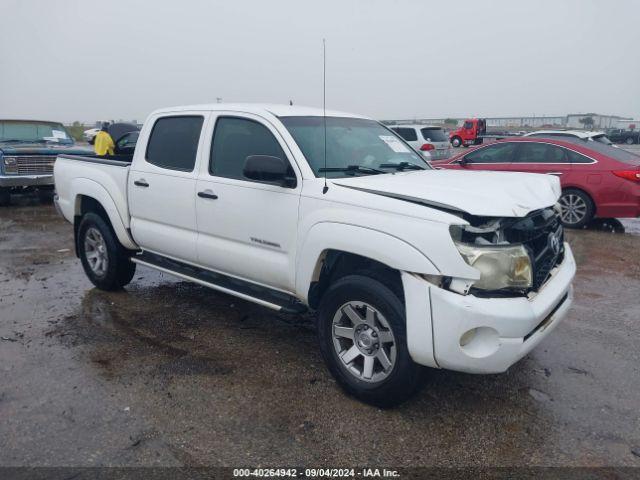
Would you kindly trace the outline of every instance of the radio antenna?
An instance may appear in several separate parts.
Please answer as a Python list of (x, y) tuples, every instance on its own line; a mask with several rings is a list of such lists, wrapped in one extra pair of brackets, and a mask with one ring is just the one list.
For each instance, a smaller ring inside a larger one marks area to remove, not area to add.
[(324, 153), (324, 186), (322, 191), (325, 195), (328, 191), (327, 178), (327, 138), (326, 115), (326, 41), (323, 37), (323, 125), (324, 147), (323, 151)]

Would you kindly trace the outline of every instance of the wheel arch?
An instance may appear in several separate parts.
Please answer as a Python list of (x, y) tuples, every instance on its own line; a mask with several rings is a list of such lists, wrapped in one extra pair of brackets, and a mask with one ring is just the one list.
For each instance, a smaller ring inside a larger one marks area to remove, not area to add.
[(81, 178), (74, 181), (72, 187), (73, 193), (74, 229), (77, 238), (77, 231), (80, 219), (86, 213), (93, 212), (103, 217), (111, 226), (119, 241), (125, 248), (133, 250), (138, 249), (122, 219), (114, 201), (105, 188), (93, 180)]
[(296, 294), (312, 308), (316, 307), (329, 283), (344, 274), (354, 273), (354, 270), (369, 270), (392, 276), (394, 285), (400, 285), (400, 293), (402, 293), (402, 285), (400, 281), (400, 273), (404, 271), (426, 274), (439, 274), (438, 270), (430, 260), (413, 246), (398, 238), (386, 233), (359, 226), (326, 222), (318, 224), (311, 228), (299, 252), (296, 279)]

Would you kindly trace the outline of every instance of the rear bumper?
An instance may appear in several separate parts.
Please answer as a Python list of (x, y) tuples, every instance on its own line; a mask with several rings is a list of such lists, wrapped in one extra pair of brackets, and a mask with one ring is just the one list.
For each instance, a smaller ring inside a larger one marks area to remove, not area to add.
[[(410, 318), (412, 311), (410, 304), (418, 299), (407, 297), (407, 329), (409, 350), (413, 360), (424, 365), (435, 366), (427, 359), (432, 358), (438, 367), (470, 373), (499, 373), (505, 371), (539, 344), (560, 322), (566, 315), (571, 305), (573, 297), (572, 281), (575, 274), (575, 262), (569, 246), (565, 244), (565, 257), (563, 263), (556, 267), (542, 289), (530, 298), (481, 298), (470, 295), (460, 295), (424, 282), (430, 308), (431, 328), (429, 335), (431, 343), (410, 338), (412, 331), (417, 331), (418, 318)], [(422, 318), (421, 323), (427, 323), (428, 319)]]
[(54, 185), (54, 181), (53, 174), (48, 174), (44, 175), (0, 175), (0, 187), (14, 187), (37, 186)]

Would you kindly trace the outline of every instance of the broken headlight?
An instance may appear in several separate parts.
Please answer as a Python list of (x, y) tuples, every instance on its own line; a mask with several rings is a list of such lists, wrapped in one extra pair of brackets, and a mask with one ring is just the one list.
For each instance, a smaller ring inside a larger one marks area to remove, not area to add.
[(485, 290), (492, 290), (511, 289), (524, 290), (531, 287), (533, 275), (531, 261), (528, 253), (523, 245), (474, 245), (455, 241), (455, 245), (462, 256), (467, 263), (481, 272), (481, 278), (474, 283), (473, 287)]

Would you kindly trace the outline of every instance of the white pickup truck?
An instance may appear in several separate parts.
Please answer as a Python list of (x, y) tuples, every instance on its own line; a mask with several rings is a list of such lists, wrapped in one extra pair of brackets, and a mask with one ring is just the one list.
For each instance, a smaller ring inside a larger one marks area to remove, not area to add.
[(133, 157), (109, 158), (60, 155), (55, 164), (56, 205), (63, 216), (74, 225), (76, 249), (88, 278), (100, 289), (119, 289), (131, 281), (138, 263), (283, 312), (317, 311), (319, 346), (330, 371), (345, 390), (368, 403), (389, 407), (407, 398), (418, 387), (422, 366), (474, 373), (501, 373), (525, 355), (555, 328), (570, 308), (575, 264), (555, 208), (561, 189), (556, 177), (523, 173), (467, 172), (434, 169), (399, 136), (374, 120), (355, 115), (294, 106), (218, 104), (161, 109), (152, 113), (143, 125)]

